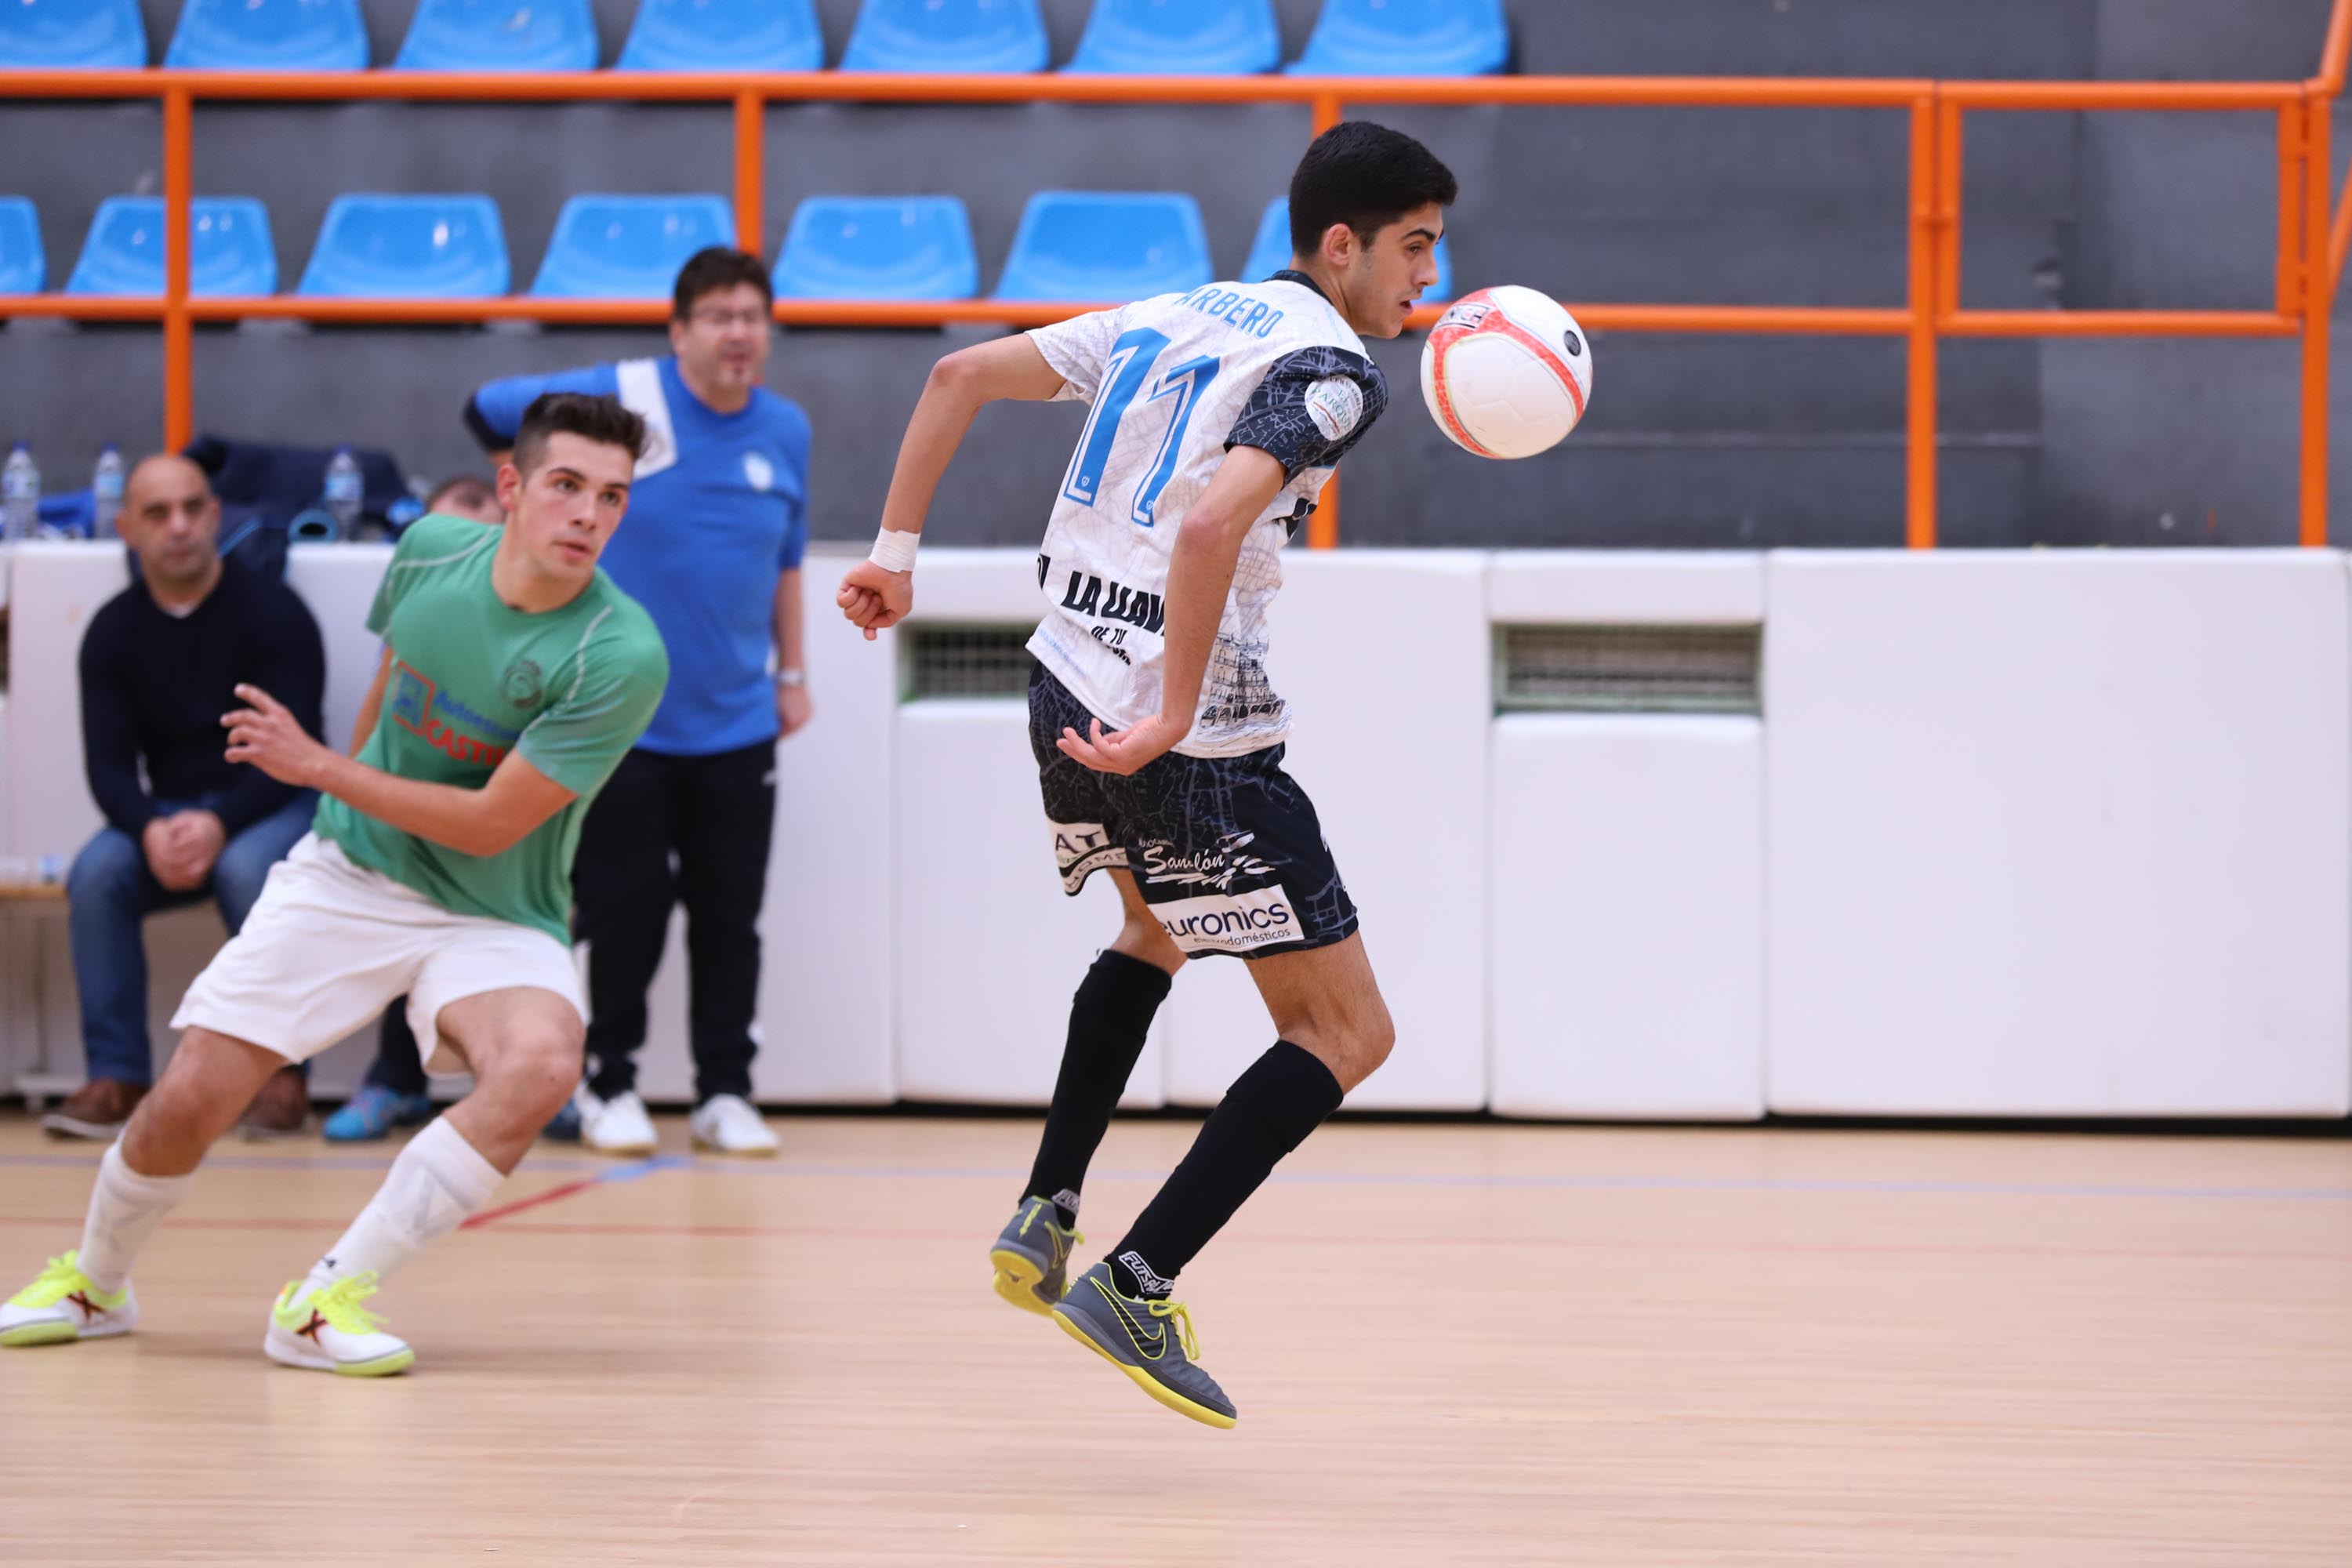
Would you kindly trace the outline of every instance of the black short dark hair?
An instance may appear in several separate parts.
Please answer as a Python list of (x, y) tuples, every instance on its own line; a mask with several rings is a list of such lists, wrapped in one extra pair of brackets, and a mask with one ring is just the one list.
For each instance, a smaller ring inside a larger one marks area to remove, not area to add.
[(685, 321), (697, 303), (707, 295), (748, 284), (757, 289), (769, 307), (773, 305), (773, 292), (769, 268), (759, 256), (728, 247), (709, 247), (690, 257), (678, 272), (673, 291), (673, 319)]
[(1291, 182), (1288, 203), (1293, 251), (1295, 257), (1310, 258), (1318, 253), (1323, 237), (1334, 224), (1346, 224), (1364, 242), (1407, 213), (1427, 205), (1451, 205), (1458, 195), (1455, 175), (1423, 144), (1409, 135), (1369, 121), (1347, 120), (1316, 138), (1299, 162)]
[(446, 502), (477, 508), (496, 504), (496, 491), (493, 482), (476, 474), (460, 474), (445, 479), (428, 493), (425, 505), (428, 512), (438, 511)]
[(628, 452), (633, 463), (643, 456), (646, 435), (645, 421), (614, 397), (553, 391), (538, 396), (526, 409), (513, 442), (512, 461), (526, 475), (541, 463), (549, 437), (562, 432), (575, 435), (593, 442), (618, 447)]

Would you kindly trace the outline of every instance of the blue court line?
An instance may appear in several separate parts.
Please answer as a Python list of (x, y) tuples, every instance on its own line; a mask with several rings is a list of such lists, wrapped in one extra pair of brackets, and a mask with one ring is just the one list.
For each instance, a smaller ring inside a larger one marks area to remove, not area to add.
[[(1511, 1190), (1815, 1193), (1890, 1195), (1954, 1195), (2326, 1203), (2352, 1203), (2352, 1188), (2276, 1188), (1832, 1178), (1752, 1178), (1609, 1174), (1580, 1175), (1511, 1175), (1428, 1173), (1276, 1171), (1270, 1179), (1276, 1184)], [(584, 1156), (532, 1158), (529, 1170), (590, 1172), (597, 1181), (629, 1181), (675, 1168), (716, 1174), (862, 1180), (982, 1180), (1018, 1184), (1028, 1171), (1009, 1167), (835, 1165), (772, 1161), (738, 1162), (669, 1155), (625, 1164)], [(382, 1171), (390, 1162), (381, 1157), (225, 1154), (207, 1159), (206, 1168)], [(0, 1154), (0, 1166), (93, 1167), (99, 1157), (65, 1154)], [(1160, 1182), (1165, 1169), (1111, 1170), (1092, 1172), (1095, 1180)]]
[(497, 1224), (515, 1215), (564, 1200), (604, 1184), (631, 1181), (685, 1163), (679, 1160), (657, 1158), (611, 1165), (605, 1169), (506, 1203), (482, 1209), (467, 1217), (458, 1228), (470, 1231)]
[[(1399, 1172), (1277, 1172), (1269, 1180), (1281, 1184), (1526, 1190), (1845, 1193), (1867, 1194), (1995, 1195), (2352, 1203), (2352, 1188), (2218, 1187), (1824, 1178), (1724, 1178), (1632, 1175), (1504, 1175)], [(1026, 1168), (865, 1166), (694, 1161), (695, 1170), (719, 1173), (861, 1179), (1025, 1181)], [(1096, 1180), (1160, 1182), (1167, 1170), (1097, 1170), (1089, 1173)]]
[[(646, 1160), (616, 1165), (605, 1163), (605, 1168), (593, 1178), (599, 1185), (635, 1181), (649, 1175), (670, 1170), (691, 1167), (695, 1163), (685, 1156), (656, 1156)], [(552, 1161), (543, 1168), (556, 1168)]]

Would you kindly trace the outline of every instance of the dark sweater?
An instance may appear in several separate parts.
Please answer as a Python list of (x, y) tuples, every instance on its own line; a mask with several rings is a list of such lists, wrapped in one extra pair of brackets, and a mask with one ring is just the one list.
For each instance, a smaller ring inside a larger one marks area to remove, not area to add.
[(135, 838), (159, 812), (158, 801), (186, 805), (216, 796), (214, 808), (231, 837), (289, 804), (299, 792), (251, 766), (226, 762), (221, 716), (242, 705), (233, 690), (238, 683), (256, 685), (285, 705), (313, 737), (320, 736), (325, 658), (317, 625), (303, 603), (286, 584), (226, 559), (222, 577), (209, 595), (187, 616), (174, 617), (158, 607), (142, 579), (102, 606), (90, 622), (79, 653), (86, 770), (92, 793), (110, 823)]

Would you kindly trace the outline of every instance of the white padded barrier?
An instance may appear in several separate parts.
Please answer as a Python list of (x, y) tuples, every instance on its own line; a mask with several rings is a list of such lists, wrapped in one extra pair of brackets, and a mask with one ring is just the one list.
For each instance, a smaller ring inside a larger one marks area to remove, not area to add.
[(1509, 714), (1496, 721), (1493, 755), (1491, 1110), (1508, 1115), (1751, 1120), (1762, 1113), (1763, 1046), (1762, 725), (1740, 716)]
[[(2333, 552), (1727, 555), (1352, 552), (1287, 556), (1272, 674), (1297, 711), (1290, 766), (1318, 800), (1400, 1029), (1397, 1053), (1351, 1104), (1587, 1116), (1740, 1117), (1769, 1109), (1869, 1114), (2344, 1114), (2352, 1094), (2352, 580)], [(1051, 870), (1018, 700), (899, 703), (898, 636), (868, 645), (836, 617), (830, 596), (845, 556), (814, 556), (805, 575), (816, 724), (781, 749), (779, 824), (763, 934), (761, 1098), (822, 1103), (915, 1098), (1036, 1104), (1049, 1092), (1073, 987), (1118, 918), (1107, 883), (1067, 901)], [(1767, 625), (1765, 720), (1492, 716), (1491, 625), (1752, 622)], [(1, 842), (13, 856), (71, 855), (100, 822), (80, 770), (75, 654), (88, 616), (125, 581), (114, 548), (33, 543), (13, 563), (13, 689), (0, 714)], [(1211, 1104), (1274, 1034), (1243, 963), (1213, 960), (1187, 968), (1138, 1073), (1132, 1103)], [(343, 742), (378, 649), (360, 624), (383, 559), (381, 547), (301, 547), (289, 567), (327, 637), (330, 737)], [(0, 1018), (17, 1066), (79, 1067), (63, 924), (47, 931), (37, 987), (23, 922), (13, 922)], [(1031, 552), (927, 552), (919, 617), (1023, 626), (1038, 613)], [(645, 1086), (656, 1100), (688, 1092), (682, 952), (656, 982)], [(219, 932), (201, 910), (152, 925), (156, 1030)], [(321, 1063), (320, 1092), (349, 1087), (366, 1057), (363, 1039)]]
[[(1469, 1110), (1485, 1106), (1486, 1017), (1485, 820), (1491, 675), (1485, 607), (1486, 556), (1468, 552), (1285, 552), (1286, 587), (1272, 614), (1270, 678), (1294, 710), (1287, 769), (1308, 790), (1362, 917), (1365, 946), (1398, 1029), (1389, 1062), (1349, 1099), (1359, 1109)], [(1168, 1005), (1170, 1100), (1178, 1104), (1213, 1105), (1239, 1072), (1273, 1043), (1275, 1032), (1241, 963), (1216, 957), (1189, 964)]]
[(792, 1101), (884, 1103), (897, 1098), (892, 975), (887, 964), (891, 933), (893, 835), (879, 815), (892, 797), (895, 755), (896, 643), (890, 633), (870, 644), (843, 618), (834, 600), (842, 571), (866, 552), (862, 547), (809, 555), (803, 567), (806, 652), (817, 718), (781, 746), (778, 823), (762, 924), (764, 944), (761, 1012), (766, 1041), (753, 1076), (761, 1095)]
[(1771, 558), (1766, 656), (1770, 982), (1769, 1103), (1775, 1110), (1974, 1114), (2343, 1114), (2352, 1101), (2352, 879), (2346, 818), (2352, 801), (2352, 616), (2343, 558), (2330, 552), (1783, 553)]
[[(27, 1000), (35, 986), (32, 969), (35, 938), (30, 921), (20, 919), (16, 910), (0, 906), (0, 1094), (32, 1065), (37, 1043)], [(7, 741), (5, 696), (0, 698), (0, 784), (6, 778)], [(0, 847), (9, 842), (5, 789), (0, 789)]]
[(1755, 625), (1764, 620), (1765, 556), (1756, 552), (1532, 551), (1499, 552), (1491, 556), (1486, 592), (1488, 618), (1496, 626), (1528, 624), (1651, 625)]
[(123, 552), (117, 546), (36, 542), (14, 546), (10, 610), (9, 775), (11, 851), (22, 857), (60, 856), (68, 862), (103, 820), (88, 790), (81, 753), (78, 655), (90, 616), (129, 582)]
[[(0, 1093), (31, 1063), (37, 1041), (26, 999), (34, 989), (33, 964), (34, 942), (30, 931), (21, 931), (13, 911), (0, 910)], [(0, 692), (0, 852), (13, 854), (12, 795), (9, 789), (7, 695)], [(7, 605), (13, 568), (11, 552), (0, 547), (0, 609)]]
[[(1490, 1108), (1506, 1115), (1751, 1120), (1762, 1112), (1763, 1043), (1762, 738), (1751, 717), (1517, 713), (1497, 717), (1492, 731)], [(1487, 608), (1494, 625), (1753, 625), (1764, 619), (1764, 567), (1761, 554), (1559, 552), (1499, 552), (1488, 573)]]
[[(916, 1100), (1042, 1105), (1050, 1099), (1066, 1032), (1070, 998), (1099, 948), (1116, 935), (1120, 921), (1118, 897), (1108, 879), (1097, 876), (1073, 900), (1063, 893), (1040, 804), (1024, 700), (1015, 698), (911, 700), (895, 709), (895, 788), (888, 816), (895, 831), (898, 1082), (901, 1094)], [(928, 552), (918, 575), (913, 627), (929, 622), (1026, 627), (1037, 619), (1039, 600), (1033, 552), (998, 551)], [(1161, 1103), (1164, 1020), (1138, 1063), (1124, 1104), (1142, 1108)]]
[[(755, 1097), (767, 1101), (827, 1104), (887, 1102), (898, 1097), (892, 1046), (890, 871), (894, 852), (887, 810), (893, 767), (894, 634), (868, 644), (832, 603), (841, 574), (859, 552), (811, 552), (803, 564), (804, 647), (815, 717), (777, 748), (777, 816), (761, 919), (762, 959), (758, 1016), (762, 1046), (751, 1069)], [(648, 997), (649, 1037), (639, 1058), (639, 1090), (650, 1100), (684, 1103), (693, 1097), (684, 914), (674, 914), (667, 950)]]

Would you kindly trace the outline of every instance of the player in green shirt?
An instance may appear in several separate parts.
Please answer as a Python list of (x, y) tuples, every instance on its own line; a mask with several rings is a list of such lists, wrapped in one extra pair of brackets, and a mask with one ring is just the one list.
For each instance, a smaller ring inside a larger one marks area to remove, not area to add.
[(640, 419), (612, 398), (551, 393), (527, 411), (498, 488), (509, 519), (503, 530), (438, 515), (412, 525), (395, 552), (367, 622), (386, 647), (361, 715), (359, 754), (347, 757), (315, 742), (268, 692), (239, 687), (246, 708), (223, 717), (230, 758), (324, 795), (312, 833), (274, 870), (245, 926), (192, 985), (173, 1023), (185, 1030), (163, 1076), (102, 1160), (82, 1241), (0, 1310), (0, 1345), (43, 1344), (123, 1333), (137, 1321), (129, 1272), (139, 1250), (191, 1184), (195, 1167), (272, 1070), (325, 1050), (402, 995), (428, 1064), (473, 1073), (474, 1090), (404, 1147), (375, 1198), (304, 1279), (289, 1283), (273, 1306), (264, 1351), (279, 1363), (359, 1376), (401, 1372), (415, 1354), (362, 1305), (390, 1271), (480, 1208), (580, 1079), (583, 1031), (580, 983), (568, 946), (571, 867), (582, 816), (652, 717), (667, 679), (667, 659), (651, 618), (595, 565), (625, 511), (646, 432)]

